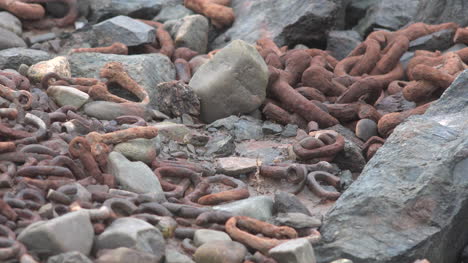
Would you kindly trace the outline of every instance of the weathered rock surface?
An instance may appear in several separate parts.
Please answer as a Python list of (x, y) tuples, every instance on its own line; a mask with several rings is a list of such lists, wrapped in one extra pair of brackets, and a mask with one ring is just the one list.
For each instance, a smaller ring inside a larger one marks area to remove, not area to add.
[(150, 253), (137, 250), (125, 247), (118, 247), (120, 248), (106, 250), (95, 262), (98, 263), (126, 263), (130, 262), (147, 263), (153, 263), (162, 262), (159, 257)]
[(10, 13), (5, 11), (1, 11), (3, 12), (0, 12), (0, 28), (2, 28), (12, 32), (18, 35), (19, 36), (21, 36), (22, 32), (22, 24), (20, 20), (16, 17)]
[(102, 0), (98, 1), (90, 1), (91, 15), (88, 17), (91, 22), (101, 21), (105, 19), (119, 15), (126, 15), (132, 17), (146, 19), (151, 19), (160, 11), (162, 7), (165, 2), (177, 2), (174, 0), (167, 1), (159, 0)]
[[(107, 62), (118, 62), (122, 63), (125, 70), (135, 81), (149, 92), (155, 88), (159, 83), (170, 81), (175, 79), (175, 70), (174, 66), (167, 56), (159, 54), (133, 55), (129, 56), (108, 54), (92, 53), (75, 53), (68, 57), (69, 59), (71, 67), (71, 72), (73, 76), (93, 78), (99, 78), (99, 71)], [(128, 92), (120, 88), (113, 89), (111, 86), (110, 91), (115, 93), (117, 95), (128, 99)], [(151, 92), (150, 94), (150, 101), (151, 99)], [(130, 99), (135, 97), (133, 95)]]
[(151, 106), (168, 115), (177, 117), (186, 114), (197, 116), (200, 114), (200, 102), (197, 96), (194, 92), (192, 88), (188, 85), (181, 81), (172, 81), (168, 82), (164, 82), (160, 84), (155, 88), (150, 91), (151, 101)]
[(120, 42), (128, 46), (136, 46), (141, 44), (150, 43), (154, 42), (156, 36), (155, 33), (156, 32), (154, 28), (140, 21), (131, 18), (126, 16), (117, 16), (102, 22), (93, 26), (93, 30), (96, 35), (99, 36), (98, 43), (103, 46), (110, 45), (116, 42)]
[(268, 83), (268, 69), (263, 59), (254, 47), (241, 40), (235, 40), (231, 44), (220, 51), (208, 62), (199, 68), (190, 81), (189, 85), (193, 89), (200, 99), (201, 103), (201, 113), (200, 117), (206, 122), (210, 123), (218, 119), (233, 115), (252, 112), (259, 107), (265, 98), (266, 94), (266, 87)]
[(194, 259), (196, 263), (242, 263), (247, 251), (244, 245), (234, 241), (216, 241), (214, 242), (207, 243), (199, 247), (196, 251), (194, 255)]
[(192, 10), (188, 9), (183, 5), (179, 4), (180, 5), (171, 5), (163, 8), (156, 17), (153, 18), (154, 21), (164, 22), (169, 20), (173, 20), (182, 18), (186, 16), (192, 15), (194, 14)]
[(434, 51), (439, 50), (443, 50), (447, 49), (451, 47), (453, 43), (453, 38), (456, 30), (448, 29), (438, 31), (428, 35), (420, 37), (414, 40), (409, 43), (409, 51), (414, 51), (423, 49), (424, 50)]
[(194, 51), (198, 52), (199, 54), (203, 54), (207, 52), (209, 23), (207, 18), (201, 15), (190, 15), (192, 16), (187, 16), (181, 19), (181, 23), (174, 37), (174, 43), (176, 47), (187, 47)]
[(271, 249), (268, 253), (270, 256), (278, 262), (299, 263), (315, 263), (316, 261), (314, 253), (312, 246), (307, 239), (303, 238), (298, 238), (300, 239), (295, 239), (284, 243), (277, 246)]
[(231, 28), (214, 40), (213, 48), (219, 48), (224, 46), (234, 39), (241, 39), (253, 44), (259, 38), (267, 36), (272, 38), (278, 46), (289, 45), (294, 45), (300, 43), (308, 45), (319, 44), (324, 44), (326, 37), (326, 32), (336, 25), (341, 25), (344, 21), (344, 8), (340, 0), (321, 0), (307, 1), (301, 0), (283, 1), (279, 0), (267, 1), (256, 1), (236, 0), (231, 3), (237, 18)]
[(339, 60), (341, 60), (347, 56), (354, 48), (362, 42), (362, 37), (356, 31), (352, 30), (348, 30), (340, 31), (336, 30), (332, 31), (328, 34), (327, 43), (327, 50), (330, 51), (332, 56)]
[(198, 247), (206, 243), (220, 241), (230, 241), (232, 240), (229, 235), (224, 232), (215, 230), (205, 229), (199, 229), (195, 231), (195, 232), (193, 240), (196, 247), (197, 246)]
[(27, 74), (29, 78), (33, 81), (37, 82), (41, 81), (42, 77), (48, 73), (53, 72), (57, 74), (62, 77), (71, 77), (70, 64), (68, 58), (63, 56), (59, 56), (52, 59), (44, 61), (39, 62), (29, 67)]
[(468, 146), (468, 123), (466, 119), (468, 112), (468, 97), (466, 90), (468, 83), (468, 71), (464, 71), (437, 101), (433, 104), (424, 115), (414, 116), (399, 125), (367, 165), (360, 176), (337, 201), (334, 207), (324, 220), (321, 230), (323, 241), (315, 250), (319, 262), (329, 262), (337, 258), (348, 258), (356, 262), (380, 262), (384, 263), (411, 262), (419, 258), (426, 258), (430, 261), (443, 263), (456, 262), (457, 257), (468, 241), (468, 230), (463, 225), (468, 214)]
[(19, 47), (23, 47), (23, 48), (27, 47), (27, 46), (24, 40), (13, 32), (3, 28), (0, 28), (0, 50), (11, 48)]
[(47, 263), (92, 263), (92, 261), (86, 256), (79, 252), (75, 251), (71, 251), (71, 252), (64, 253), (51, 257), (47, 260)]
[(88, 94), (77, 89), (72, 87), (66, 86), (50, 86), (47, 90), (47, 94), (54, 99), (58, 106), (64, 106), (69, 105), (78, 109), (85, 103), (90, 99)]
[(273, 201), (271, 197), (267, 196), (255, 196), (257, 197), (252, 197), (245, 199), (213, 207), (215, 210), (219, 210), (231, 212), (235, 215), (239, 215), (251, 217), (260, 220), (265, 220), (269, 219), (272, 215), (273, 205)]
[(3, 69), (9, 68), (13, 69), (17, 69), (22, 64), (31, 65), (45, 60), (49, 60), (52, 56), (47, 52), (38, 50), (23, 48), (11, 48), (5, 49), (0, 51), (0, 68)]

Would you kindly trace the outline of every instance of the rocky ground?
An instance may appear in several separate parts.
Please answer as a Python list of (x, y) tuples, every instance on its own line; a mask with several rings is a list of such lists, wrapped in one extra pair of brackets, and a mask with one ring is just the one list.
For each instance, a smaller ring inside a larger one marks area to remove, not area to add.
[(468, 11), (465, 0), (428, 1), (358, 0), (129, 0), (55, 0), (0, 0), (0, 49), (0, 262), (95, 263), (128, 262), (187, 263), (358, 263), (379, 262), (468, 263), (468, 204)]

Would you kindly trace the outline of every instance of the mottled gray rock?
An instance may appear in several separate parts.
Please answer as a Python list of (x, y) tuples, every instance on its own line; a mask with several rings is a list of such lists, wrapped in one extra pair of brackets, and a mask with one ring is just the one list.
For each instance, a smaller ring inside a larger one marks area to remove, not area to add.
[(50, 86), (47, 90), (47, 94), (56, 102), (58, 106), (65, 106), (67, 105), (72, 106), (78, 109), (90, 99), (88, 94), (77, 89), (72, 87), (64, 86)]
[(165, 259), (164, 263), (194, 263), (194, 261), (189, 257), (177, 251), (176, 249), (170, 248), (166, 246)]
[(356, 136), (365, 142), (366, 141), (371, 137), (374, 136), (378, 136), (377, 127), (377, 126), (376, 122), (370, 119), (362, 119), (357, 122), (356, 127), (356, 131), (355, 129)]
[(241, 39), (250, 43), (254, 43), (258, 39), (266, 35), (272, 38), (278, 46), (289, 45), (294, 45), (299, 43), (311, 46), (318, 44), (324, 45), (326, 38), (326, 33), (336, 25), (342, 25), (344, 21), (344, 7), (341, 0), (320, 0), (310, 1), (298, 0), (284, 1), (280, 0), (266, 1), (257, 1), (247, 2), (240, 0), (232, 1), (232, 7), (236, 16), (233, 26), (214, 40), (213, 48), (218, 48), (222, 47), (232, 40), (237, 39)]
[(337, 164), (340, 169), (344, 170), (348, 169), (354, 172), (361, 172), (365, 165), (366, 165), (366, 161), (362, 153), (362, 150), (359, 145), (350, 140), (345, 137), (345, 142), (344, 149), (335, 156), (333, 163)]
[(191, 129), (184, 125), (170, 122), (161, 122), (154, 125), (153, 126), (158, 128), (158, 133), (165, 136), (170, 139), (181, 143), (184, 141), (184, 137), (192, 131)]
[(460, 44), (456, 44), (452, 46), (446, 50), (443, 51), (444, 54), (450, 52), (454, 52), (462, 49), (468, 47), (466, 44), (458, 43)]
[(257, 140), (263, 137), (262, 126), (262, 125), (261, 121), (252, 118), (242, 117), (240, 120), (235, 123), (233, 128), (231, 132), (231, 134), (235, 137), (236, 141), (250, 140), (252, 139)]
[(267, 196), (256, 196), (222, 205), (214, 206), (213, 209), (218, 210), (227, 211), (232, 213), (235, 215), (239, 215), (251, 217), (260, 220), (265, 221), (272, 217), (273, 201), (271, 197)]
[(29, 45), (33, 45), (34, 44), (43, 42), (55, 39), (58, 36), (53, 32), (47, 32), (49, 33), (40, 34), (26, 37), (26, 40)]
[(224, 128), (228, 130), (232, 130), (234, 128), (234, 124), (240, 120), (240, 118), (234, 115), (231, 115), (231, 116), (217, 120), (206, 126), (208, 128)]
[(153, 161), (157, 154), (156, 144), (150, 139), (139, 138), (125, 142), (115, 145), (113, 150), (121, 153), (127, 158), (132, 161), (140, 161), (149, 164)]
[(456, 262), (459, 254), (468, 241), (468, 229), (460, 227), (468, 215), (468, 179), (466, 171), (468, 170), (468, 125), (466, 118), (468, 111), (468, 96), (465, 89), (468, 84), (468, 71), (464, 71), (445, 92), (438, 101), (434, 102), (425, 114), (411, 117), (397, 127), (385, 143), (368, 163), (360, 176), (337, 201), (329, 214), (325, 217), (321, 230), (323, 241), (315, 250), (319, 262), (329, 262), (334, 259), (342, 257), (358, 262), (380, 262), (384, 263), (411, 262), (420, 258), (426, 258), (431, 262), (449, 263)]
[(64, 253), (48, 258), (47, 263), (92, 263), (92, 261), (85, 255), (79, 252), (75, 251), (71, 251), (71, 252)]
[(161, 83), (154, 88), (150, 93), (152, 99), (150, 105), (154, 108), (156, 108), (160, 111), (169, 116), (179, 117), (185, 114), (189, 114), (197, 117), (200, 113), (200, 102), (197, 96), (191, 87), (182, 81), (171, 81)]
[(269, 256), (270, 256), (278, 262), (299, 263), (315, 263), (316, 261), (314, 253), (312, 246), (307, 239), (303, 238), (295, 239), (281, 244), (273, 248), (268, 252)]
[(234, 137), (230, 136), (219, 135), (214, 137), (207, 143), (206, 148), (207, 148), (206, 155), (209, 156), (213, 155), (215, 157), (223, 157), (231, 155), (234, 151), (235, 150)]
[(384, 114), (388, 113), (405, 111), (408, 110), (412, 109), (416, 107), (416, 103), (408, 101), (404, 98), (402, 92), (400, 92), (389, 96), (387, 96), (378, 102), (375, 106), (376, 109), (380, 112)]
[(246, 174), (257, 170), (257, 159), (238, 157), (226, 157), (224, 158), (220, 158), (216, 159), (216, 172), (222, 174), (233, 176), (238, 176), (242, 174)]
[(262, 130), (265, 135), (270, 134), (278, 134), (282, 132), (283, 128), (281, 125), (267, 121), (265, 121), (262, 126)]
[(0, 28), (0, 50), (11, 48), (20, 47), (26, 48), (27, 46), (24, 40), (20, 37), (14, 33), (6, 29), (2, 28)]
[(215, 230), (205, 229), (199, 229), (195, 231), (195, 232), (193, 240), (196, 247), (197, 246), (198, 247), (206, 243), (214, 242), (219, 241), (232, 241), (232, 240), (229, 235), (224, 232), (219, 231)]
[(83, 107), (84, 111), (88, 116), (96, 118), (100, 120), (113, 120), (120, 116), (127, 115), (132, 115), (141, 117), (147, 120), (151, 120), (156, 111), (140, 105), (134, 105), (134, 107), (130, 108), (126, 105), (119, 103), (110, 102), (106, 101), (94, 101), (86, 103)]
[(274, 194), (274, 201), (273, 210), (275, 214), (280, 213), (300, 213), (311, 216), (310, 212), (304, 204), (294, 195), (286, 192), (280, 191), (280, 192)]
[(135, 46), (143, 44), (150, 43), (154, 42), (156, 36), (155, 33), (155, 28), (144, 23), (126, 16), (117, 16), (94, 25), (93, 28), (94, 33), (99, 37), (98, 41), (99, 45), (105, 46), (110, 45), (116, 42), (120, 42), (128, 46)]
[(251, 112), (258, 108), (266, 97), (266, 88), (268, 81), (268, 69), (263, 59), (254, 47), (240, 40), (236, 40), (220, 51), (208, 62), (201, 66), (191, 79), (189, 84), (201, 100), (201, 119), (208, 123), (228, 116)]
[(160, 231), (150, 224), (140, 219), (128, 217), (124, 217), (113, 221), (111, 225), (107, 227), (105, 231), (96, 238), (95, 245), (96, 249), (113, 249), (121, 247), (131, 248), (143, 252), (149, 253), (156, 257), (156, 262), (160, 262), (164, 256), (165, 250), (165, 241)]
[(297, 134), (298, 126), (294, 124), (287, 124), (281, 134), (281, 136), (286, 137), (295, 137)]
[(136, 162), (131, 162), (120, 153), (114, 151), (109, 154), (108, 163), (108, 168), (110, 173), (115, 176), (117, 183), (122, 186), (122, 189), (137, 193), (156, 193), (163, 194), (162, 188), (158, 179), (147, 165), (140, 161)]
[(441, 30), (425, 36), (420, 37), (410, 42), (408, 50), (411, 51), (421, 50), (421, 49), (430, 51), (443, 50), (447, 49), (451, 47), (453, 43), (453, 38), (456, 30), (450, 29), (444, 29), (446, 30)]
[(169, 20), (174, 20), (183, 18), (187, 16), (193, 15), (194, 13), (192, 10), (188, 9), (183, 5), (176, 5), (172, 6), (168, 6), (163, 8), (156, 17), (153, 18), (154, 21), (165, 22)]
[(87, 255), (90, 253), (93, 242), (94, 232), (89, 215), (85, 210), (78, 210), (80, 211), (71, 212), (56, 218), (46, 221), (39, 221), (32, 224), (25, 228), (18, 237), (18, 241), (22, 242), (25, 245), (29, 252), (38, 254), (45, 257), (71, 251), (77, 251)]
[(245, 246), (240, 243), (233, 241), (217, 241), (213, 242), (207, 243), (199, 247), (196, 251), (194, 255), (194, 259), (196, 263), (242, 263), (247, 252)]
[(198, 52), (199, 54), (203, 54), (207, 52), (209, 23), (207, 18), (201, 15), (191, 15), (185, 17), (181, 19), (181, 25), (179, 26), (174, 38), (174, 43), (176, 47), (187, 47), (194, 51)]
[(320, 218), (308, 216), (302, 213), (280, 213), (275, 216), (275, 217), (271, 219), (272, 223), (279, 226), (287, 226), (292, 227), (296, 229), (307, 228), (317, 228), (321, 226), (321, 222)]
[(45, 60), (49, 60), (52, 56), (47, 52), (38, 50), (23, 48), (11, 48), (5, 49), (0, 51), (0, 69), (6, 69), (8, 68), (13, 69), (17, 69), (22, 64), (31, 65)]
[[(109, 54), (91, 53), (73, 53), (69, 58), (72, 75), (78, 77), (99, 78), (99, 72), (102, 67), (109, 62), (118, 62), (122, 63), (125, 70), (136, 82), (148, 91), (151, 99), (152, 92), (159, 83), (171, 81), (175, 79), (175, 69), (173, 64), (167, 56), (159, 54), (131, 55), (129, 56)], [(130, 99), (136, 99), (133, 95), (130, 98), (127, 91), (120, 88), (115, 88), (111, 87), (110, 91), (119, 96)]]
[(137, 18), (148, 19), (152, 19), (160, 11), (162, 7), (165, 2), (176, 2), (172, 0), (168, 1), (160, 0), (101, 0), (99, 1), (90, 1), (90, 5), (91, 13), (88, 19), (92, 22), (98, 22), (106, 19), (112, 17), (119, 15), (124, 15)]
[(372, 6), (378, 4), (378, 3), (383, 0), (352, 0), (354, 1), (349, 1), (347, 6), (346, 9), (346, 15), (345, 19), (346, 19), (345, 24), (347, 28), (355, 26), (363, 17), (365, 17), (367, 10)]
[(10, 31), (14, 33), (19, 36), (21, 36), (22, 32), (22, 24), (20, 20), (16, 17), (10, 13), (5, 11), (1, 11), (3, 12), (0, 12), (0, 28)]
[(162, 262), (161, 258), (156, 255), (138, 250), (125, 247), (119, 247), (119, 248), (107, 250), (99, 256), (95, 263), (127, 263), (131, 262), (146, 263), (158, 263)]
[(337, 132), (348, 140), (352, 142), (358, 146), (360, 148), (362, 148), (363, 144), (363, 143), (360, 139), (356, 137), (355, 133), (349, 129), (339, 124), (333, 126), (328, 128), (328, 129), (333, 130)]
[(335, 30), (328, 33), (327, 44), (327, 51), (330, 51), (332, 56), (339, 60), (341, 60), (347, 56), (354, 48), (362, 42), (362, 38), (359, 33), (353, 30), (339, 31)]

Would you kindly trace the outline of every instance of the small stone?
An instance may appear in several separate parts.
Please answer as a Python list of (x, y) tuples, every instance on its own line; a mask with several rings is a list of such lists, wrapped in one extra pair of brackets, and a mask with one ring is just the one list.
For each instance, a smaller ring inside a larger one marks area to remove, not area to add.
[(350, 170), (353, 172), (361, 172), (366, 164), (366, 161), (362, 152), (362, 149), (355, 143), (347, 138), (345, 140), (344, 149), (337, 154), (333, 161), (340, 169), (345, 170)]
[(194, 238), (193, 238), (195, 246), (199, 247), (200, 246), (206, 243), (214, 242), (219, 241), (232, 241), (232, 240), (229, 235), (224, 232), (214, 230), (206, 229), (199, 229), (195, 231)]
[(108, 168), (110, 173), (115, 176), (117, 183), (122, 186), (122, 189), (137, 193), (155, 193), (163, 195), (163, 192), (159, 181), (152, 171), (147, 165), (140, 161), (136, 162), (132, 162), (128, 160), (125, 156), (118, 152), (113, 151), (109, 154), (108, 161)]
[(206, 146), (207, 150), (205, 155), (209, 156), (213, 155), (215, 157), (223, 157), (231, 155), (234, 152), (235, 148), (234, 140), (232, 136), (230, 136), (218, 135), (210, 140), (207, 144)]
[(199, 54), (203, 54), (207, 52), (209, 23), (207, 18), (201, 15), (190, 15), (182, 18), (181, 24), (176, 33), (174, 39), (174, 43), (176, 47), (187, 47), (194, 51), (198, 52)]
[(65, 185), (58, 188), (57, 190), (60, 191), (60, 190), (65, 188), (72, 187), (73, 191), (73, 192), (68, 193), (67, 191), (67, 196), (70, 197), (71, 201), (73, 202), (79, 200), (77, 201), (86, 202), (91, 202), (92, 200), (92, 194), (83, 186), (79, 183), (71, 183), (66, 185)]
[(170, 238), (174, 236), (174, 232), (178, 225), (176, 221), (171, 217), (166, 217), (168, 216), (164, 217), (160, 217), (158, 223), (156, 224), (156, 228), (158, 228), (161, 232), (164, 238)]
[(43, 77), (48, 73), (53, 72), (57, 74), (62, 77), (69, 78), (71, 77), (70, 65), (67, 58), (63, 56), (59, 56), (49, 60), (40, 62), (33, 65), (29, 68), (28, 73), (28, 77), (35, 82), (40, 82)]
[(367, 141), (370, 137), (374, 136), (378, 136), (377, 128), (377, 124), (372, 120), (368, 119), (362, 119), (357, 122), (356, 127), (356, 136), (364, 141)]
[(275, 214), (278, 213), (301, 213), (306, 215), (311, 216), (310, 212), (304, 204), (294, 195), (286, 192), (281, 191), (276, 193), (275, 192), (274, 200), (274, 204), (273, 209)]
[(20, 20), (15, 16), (8, 12), (4, 11), (3, 11), (1, 12), (0, 13), (0, 28), (10, 31), (16, 34), (16, 35), (21, 36), (22, 32), (22, 24)]
[(15, 69), (19, 68), (21, 64), (31, 65), (51, 58), (50, 54), (46, 52), (32, 49), (22, 48), (11, 48), (5, 49), (0, 51), (0, 68), (5, 69), (9, 68), (11, 69)]
[(240, 118), (234, 115), (232, 115), (230, 116), (225, 118), (219, 119), (213, 122), (206, 127), (209, 128), (224, 128), (228, 130), (232, 130), (234, 127), (235, 123), (239, 121), (240, 119)]
[(295, 137), (297, 133), (298, 127), (297, 125), (293, 124), (290, 124), (286, 125), (282, 133), (280, 134), (284, 137)]
[(101, 254), (95, 262), (96, 263), (127, 263), (131, 262), (146, 263), (158, 263), (162, 261), (157, 256), (150, 253), (145, 252), (125, 247), (118, 247), (120, 248), (105, 250), (105, 252)]
[(170, 248), (166, 246), (165, 259), (164, 263), (194, 263), (194, 261), (189, 257), (177, 251), (176, 249)]
[(251, 118), (242, 117), (238, 122), (234, 123), (234, 127), (232, 131), (232, 133), (237, 141), (250, 140), (257, 140), (263, 137), (261, 122)]
[(266, 96), (266, 89), (268, 82), (268, 69), (266, 63), (255, 48), (255, 47), (241, 40), (234, 40), (229, 45), (222, 49), (209, 61), (198, 69), (190, 81), (189, 86), (191, 86), (200, 99), (201, 103), (201, 119), (207, 123), (233, 115), (249, 113), (258, 108), (263, 102)]
[(292, 227), (296, 229), (307, 228), (317, 228), (321, 226), (321, 219), (315, 217), (311, 217), (306, 215), (302, 213), (279, 213), (277, 216), (272, 219), (273, 224), (280, 226), (287, 226)]
[(52, 32), (48, 32), (50, 33), (46, 33), (32, 36), (27, 37), (26, 40), (30, 45), (37, 43), (39, 43), (55, 39), (58, 36), (54, 33)]
[(47, 94), (54, 99), (58, 106), (72, 106), (78, 109), (83, 105), (90, 99), (88, 94), (77, 89), (72, 87), (64, 86), (50, 86), (47, 90)]
[(208, 142), (210, 138), (209, 137), (209, 136), (196, 132), (192, 132), (187, 134), (184, 136), (184, 143), (189, 144), (196, 146), (205, 146)]
[(267, 135), (268, 134), (279, 134), (281, 133), (283, 129), (281, 125), (267, 121), (263, 123), (262, 129), (263, 133)]
[(23, 39), (17, 35), (15, 33), (3, 28), (0, 28), (0, 50), (11, 48), (20, 47), (25, 48), (28, 46), (27, 45)]
[(216, 159), (216, 172), (222, 174), (233, 176), (238, 176), (242, 174), (245, 174), (256, 171), (257, 167), (257, 160), (255, 159), (239, 157), (227, 157), (221, 158)]
[(157, 16), (153, 18), (153, 21), (158, 21), (163, 23), (169, 20), (174, 20), (183, 18), (194, 14), (192, 10), (185, 8), (185, 6), (184, 6), (180, 4), (177, 5), (164, 7)]
[(327, 51), (330, 51), (332, 56), (339, 60), (341, 60), (347, 56), (354, 48), (362, 42), (362, 38), (359, 33), (353, 30), (347, 30), (345, 31), (332, 31), (328, 34), (327, 45)]
[(151, 94), (152, 99), (151, 101), (152, 105), (160, 111), (170, 116), (179, 117), (185, 114), (189, 114), (197, 117), (200, 113), (200, 102), (197, 96), (194, 92), (192, 88), (188, 85), (181, 81), (170, 81), (161, 83), (157, 86)]
[(85, 255), (89, 255), (93, 242), (94, 232), (88, 212), (80, 209), (79, 211), (71, 212), (56, 218), (46, 221), (39, 221), (30, 225), (23, 230), (18, 237), (18, 241), (25, 245), (29, 252), (38, 254), (41, 256), (47, 257), (65, 252), (76, 251), (83, 253)]
[(162, 122), (154, 125), (153, 126), (158, 128), (158, 133), (167, 137), (171, 139), (172, 140), (182, 143), (184, 142), (184, 137), (191, 132), (192, 132), (192, 130), (186, 126), (182, 124), (178, 124), (170, 122)]
[(140, 161), (149, 164), (153, 161), (157, 154), (156, 144), (150, 139), (139, 138), (125, 142), (115, 145), (113, 150), (121, 153), (127, 158), (132, 161)]
[(71, 252), (64, 253), (48, 258), (47, 263), (92, 263), (92, 261), (85, 255), (79, 252), (75, 251), (71, 251)]
[(315, 255), (312, 246), (307, 239), (303, 238), (295, 239), (281, 244), (273, 248), (268, 252), (269, 256), (270, 256), (278, 262), (299, 263), (316, 263)]
[(196, 251), (194, 255), (194, 259), (196, 263), (242, 263), (247, 252), (245, 246), (237, 242), (231, 241), (216, 241), (214, 242), (206, 243), (199, 247)]
[(213, 207), (213, 209), (218, 210), (227, 211), (232, 213), (235, 215), (246, 216), (254, 218), (260, 220), (265, 221), (272, 217), (273, 201), (271, 197), (265, 196), (256, 196), (245, 199)]
[(99, 45), (110, 45), (116, 42), (120, 42), (128, 46), (135, 46), (143, 44), (150, 43), (154, 42), (155, 38), (155, 32), (156, 32), (154, 28), (144, 23), (126, 16), (120, 15), (104, 21), (100, 23), (93, 26), (93, 30), (98, 37), (99, 35)]
[(140, 219), (128, 217), (119, 218), (112, 222), (112, 224), (105, 229), (105, 231), (98, 236), (95, 242), (96, 249), (113, 249), (121, 247), (125, 247), (137, 250), (138, 251), (149, 253), (156, 257), (156, 262), (158, 262), (164, 257), (165, 249), (165, 241), (160, 231), (150, 224)]

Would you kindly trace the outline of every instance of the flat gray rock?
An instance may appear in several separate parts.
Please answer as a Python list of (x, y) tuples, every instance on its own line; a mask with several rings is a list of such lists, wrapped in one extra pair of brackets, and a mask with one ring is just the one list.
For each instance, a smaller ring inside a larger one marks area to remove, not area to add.
[(198, 247), (206, 243), (220, 241), (232, 241), (232, 240), (229, 235), (224, 232), (208, 229), (199, 229), (195, 231), (195, 232), (193, 240), (196, 247), (197, 246)]
[(444, 50), (450, 48), (453, 44), (453, 38), (455, 34), (455, 30), (451, 29), (444, 29), (446, 30), (441, 30), (425, 36), (420, 37), (410, 42), (409, 45), (408, 51), (414, 51), (423, 49), (424, 50), (434, 51), (439, 50)]
[(227, 211), (232, 213), (235, 215), (246, 216), (254, 218), (260, 220), (265, 221), (272, 217), (273, 201), (271, 197), (267, 196), (256, 196), (222, 205), (214, 206), (213, 209), (218, 210)]
[(85, 255), (81, 253), (76, 251), (75, 251), (64, 253), (48, 258), (47, 263), (92, 263), (92, 261)]
[(142, 22), (131, 18), (127, 16), (118, 16), (106, 20), (100, 23), (93, 25), (93, 30), (96, 35), (99, 36), (98, 43), (103, 46), (110, 45), (116, 42), (120, 42), (128, 46), (135, 46), (143, 44), (150, 43), (154, 42), (155, 38), (155, 28), (146, 24)]
[(431, 262), (446, 263), (455, 262), (468, 240), (468, 229), (462, 227), (468, 214), (468, 173), (468, 123), (465, 118), (468, 114), (468, 96), (466, 90), (468, 83), (468, 71), (463, 71), (439, 99), (423, 115), (411, 117), (397, 127), (385, 143), (368, 163), (360, 176), (337, 201), (325, 218), (320, 230), (323, 238), (321, 245), (314, 247), (319, 262), (329, 262), (337, 258), (347, 258), (359, 263), (376, 262), (386, 263), (409, 262), (425, 257)]
[(210, 123), (216, 120), (233, 115), (252, 112), (259, 107), (266, 97), (266, 87), (268, 83), (268, 69), (263, 59), (254, 47), (241, 40), (236, 40), (220, 51), (209, 61), (205, 64), (201, 66), (193, 76), (189, 84), (198, 96), (201, 103), (201, 119), (206, 122)]
[(22, 24), (20, 20), (17, 17), (10, 13), (6, 11), (2, 11), (1, 13), (0, 11), (0, 28), (2, 28), (12, 32), (19, 36), (21, 36), (22, 32)]
[(153, 21), (158, 21), (163, 23), (169, 20), (171, 20), (180, 19), (190, 15), (193, 15), (195, 13), (191, 10), (184, 7), (186, 6), (179, 4), (177, 5), (171, 6), (167, 6), (162, 9), (157, 16), (153, 18)]
[(127, 158), (132, 161), (140, 161), (145, 163), (150, 164), (151, 162), (157, 155), (156, 143), (153, 140), (141, 138), (136, 139), (125, 142), (115, 145), (113, 150), (121, 153)]
[(125, 15), (127, 16), (145, 19), (152, 19), (161, 9), (166, 3), (173, 2), (179, 2), (181, 1), (169, 0), (101, 0), (99, 1), (90, 1), (90, 7), (91, 13), (88, 19), (92, 22), (99, 22), (105, 19), (119, 15)]
[(23, 48), (11, 48), (5, 49), (0, 51), (0, 69), (6, 69), (8, 68), (13, 69), (17, 69), (21, 64), (32, 65), (37, 63), (43, 61), (51, 59), (51, 55), (47, 52), (39, 50)]
[(50, 86), (47, 90), (47, 94), (56, 102), (58, 106), (72, 106), (78, 109), (83, 105), (90, 99), (88, 94), (77, 89), (73, 87), (65, 86)]
[(314, 252), (312, 246), (306, 238), (301, 238), (295, 239), (281, 244), (273, 248), (268, 252), (269, 256), (270, 256), (278, 262), (299, 263), (316, 263)]
[(18, 47), (25, 48), (28, 46), (27, 45), (23, 39), (14, 33), (6, 29), (2, 28), (0, 28), (0, 50)]

